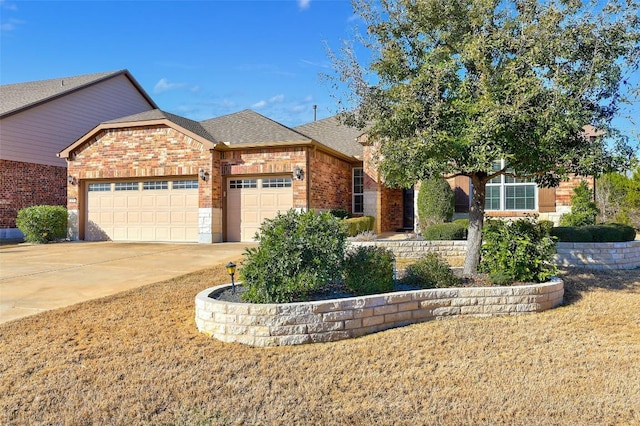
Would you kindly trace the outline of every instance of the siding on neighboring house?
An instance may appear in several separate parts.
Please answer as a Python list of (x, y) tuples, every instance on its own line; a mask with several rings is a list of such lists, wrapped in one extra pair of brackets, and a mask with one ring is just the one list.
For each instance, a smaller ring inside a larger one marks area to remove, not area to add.
[(0, 137), (1, 144), (0, 158), (5, 160), (65, 167), (65, 160), (58, 158), (56, 154), (101, 122), (152, 109), (152, 107), (140, 92), (134, 89), (129, 79), (124, 74), (115, 77), (9, 116), (2, 118)]

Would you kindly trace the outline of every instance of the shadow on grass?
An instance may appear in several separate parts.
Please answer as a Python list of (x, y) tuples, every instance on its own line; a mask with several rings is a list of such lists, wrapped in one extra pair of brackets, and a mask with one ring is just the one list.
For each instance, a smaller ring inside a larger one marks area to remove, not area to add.
[(561, 270), (559, 276), (563, 279), (565, 286), (564, 305), (574, 304), (581, 299), (584, 293), (597, 290), (626, 291), (635, 293), (640, 291), (640, 269), (628, 270), (592, 270), (580, 268), (567, 268)]

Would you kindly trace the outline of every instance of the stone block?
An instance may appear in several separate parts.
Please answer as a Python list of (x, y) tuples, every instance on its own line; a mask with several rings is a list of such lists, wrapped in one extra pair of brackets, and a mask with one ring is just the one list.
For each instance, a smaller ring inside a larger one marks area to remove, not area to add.
[(396, 305), (385, 305), (383, 306), (379, 306), (374, 308), (374, 316), (383, 315), (394, 313), (398, 311), (398, 306)]
[(247, 304), (235, 303), (228, 303), (227, 306), (227, 312), (225, 313), (232, 314), (239, 314), (248, 315), (249, 313), (249, 305)]
[(307, 333), (307, 325), (284, 325), (282, 326), (274, 326), (270, 328), (271, 332), (270, 334), (273, 336), (300, 335)]
[(298, 304), (282, 304), (278, 305), (277, 310), (277, 314), (290, 315), (302, 315), (312, 313), (312, 305), (308, 303), (302, 303)]
[(429, 309), (420, 309), (411, 312), (412, 314), (412, 318), (416, 319), (417, 320), (424, 320), (433, 318), (433, 311)]
[(271, 335), (269, 327), (261, 326), (249, 326), (247, 332), (247, 334), (254, 336), (269, 336)]
[(460, 307), (440, 307), (433, 309), (433, 313), (434, 317), (452, 316), (461, 314), (460, 313)]
[(243, 335), (247, 334), (248, 326), (233, 324), (227, 324), (225, 328), (225, 333), (229, 335), (229, 334), (234, 335)]
[(345, 323), (341, 321), (334, 322), (323, 322), (311, 324), (307, 324), (307, 333), (320, 333), (324, 332), (337, 331), (345, 329)]
[(306, 334), (299, 335), (280, 335), (275, 341), (276, 344), (282, 346), (296, 345), (310, 343), (311, 341), (310, 335)]
[(358, 308), (360, 309), (356, 309), (352, 310), (354, 319), (369, 317), (373, 315), (373, 308)]
[(410, 311), (406, 311), (404, 312), (398, 312), (384, 315), (384, 322), (385, 324), (396, 323), (410, 320), (412, 316)]
[(233, 324), (237, 322), (237, 317), (238, 316), (234, 315), (219, 313), (215, 313), (213, 318), (215, 322), (220, 323), (229, 324)]
[(350, 319), (353, 319), (353, 311), (351, 310), (347, 310), (343, 311), (338, 311), (330, 312), (322, 314), (323, 321), (327, 322), (328, 321), (342, 321)]
[(269, 316), (277, 314), (277, 305), (271, 304), (250, 304), (249, 309), (249, 313), (252, 315), (258, 315)]
[(479, 305), (479, 300), (480, 299), (471, 297), (467, 298), (460, 297), (451, 299), (451, 306), (468, 306)]
[(400, 292), (402, 293), (398, 293), (387, 295), (386, 298), (386, 303), (389, 304), (396, 304), (411, 301), (413, 297), (411, 292)]
[(362, 318), (362, 325), (364, 328), (378, 325), (384, 323), (384, 318), (383, 314), (378, 316), (374, 316), (365, 318)]
[(316, 343), (337, 341), (347, 339), (351, 337), (351, 333), (344, 331), (331, 331), (333, 332), (317, 333), (313, 333), (309, 335), (311, 342)]
[(353, 320), (348, 320), (344, 321), (344, 328), (345, 330), (349, 330), (362, 327), (362, 319), (351, 319)]
[(418, 310), (419, 308), (419, 302), (415, 301), (409, 301), (411, 302), (400, 303), (396, 306), (398, 306), (398, 311), (409, 311)]
[(216, 301), (207, 301), (209, 302), (205, 302), (205, 309), (210, 312), (219, 313), (227, 313), (227, 303), (220, 302)]

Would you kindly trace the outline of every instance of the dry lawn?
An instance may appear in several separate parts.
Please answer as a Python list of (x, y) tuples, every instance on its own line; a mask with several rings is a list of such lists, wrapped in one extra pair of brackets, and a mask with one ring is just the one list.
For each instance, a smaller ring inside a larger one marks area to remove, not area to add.
[(562, 424), (640, 424), (640, 270), (615, 273), (572, 272), (564, 276), (568, 290), (566, 306), (544, 313), (512, 317), (451, 319), (398, 328), (357, 339), (333, 343), (262, 349), (222, 343), (198, 333), (193, 322), (195, 294), (208, 286), (229, 281), (222, 266), (124, 293), (23, 319), (0, 326), (0, 424), (123, 424), (251, 424), (405, 425), (428, 424), (507, 424), (511, 425)]

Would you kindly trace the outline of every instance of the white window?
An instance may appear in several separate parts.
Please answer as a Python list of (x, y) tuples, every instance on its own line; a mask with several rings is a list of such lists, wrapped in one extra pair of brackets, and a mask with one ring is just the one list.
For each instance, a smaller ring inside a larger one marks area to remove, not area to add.
[(352, 209), (354, 214), (363, 213), (364, 209), (364, 177), (363, 168), (353, 168), (353, 191)]
[(199, 180), (196, 179), (192, 180), (183, 180), (173, 181), (172, 186), (173, 189), (197, 189), (198, 187), (198, 181)]
[(263, 179), (262, 182), (262, 187), (265, 188), (290, 188), (292, 185), (292, 179), (290, 178), (271, 178), (269, 179)]
[[(486, 187), (485, 210), (505, 210), (509, 211), (520, 210), (536, 210), (536, 202), (537, 184), (531, 179), (525, 179), (515, 178), (510, 176), (500, 175), (488, 182)], [(501, 169), (505, 166), (504, 161), (494, 163), (493, 168), (496, 171)], [(513, 171), (507, 168), (507, 172)]]
[(168, 181), (146, 181), (148, 182), (143, 182), (143, 190), (164, 190), (168, 189)]
[(91, 192), (107, 192), (111, 191), (111, 184), (109, 183), (92, 183), (88, 185), (88, 191)]
[(137, 182), (118, 182), (116, 183), (115, 184), (115, 191), (135, 191), (139, 190), (139, 183)]

